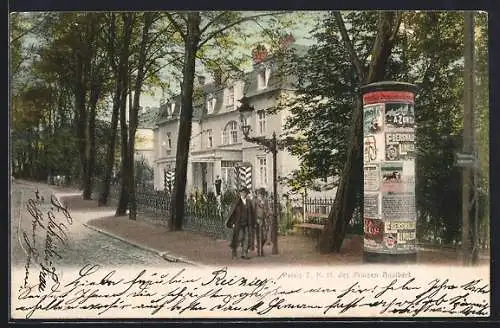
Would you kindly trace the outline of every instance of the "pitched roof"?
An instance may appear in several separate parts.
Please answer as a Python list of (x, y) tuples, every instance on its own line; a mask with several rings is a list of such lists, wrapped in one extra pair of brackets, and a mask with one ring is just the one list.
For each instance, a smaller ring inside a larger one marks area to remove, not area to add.
[[(273, 55), (270, 55), (260, 63), (255, 65), (253, 70), (244, 74), (243, 78), (244, 82), (244, 94), (249, 97), (268, 92), (281, 88), (288, 85), (288, 79), (280, 74)], [(224, 103), (224, 93), (225, 85), (212, 82), (201, 86), (193, 93), (193, 120), (199, 120), (208, 115), (206, 106), (208, 98), (212, 96), (216, 99), (215, 107), (211, 114), (217, 114), (223, 109)], [(181, 96), (177, 95), (168, 102), (162, 105), (159, 112), (157, 123), (163, 122), (167, 120), (180, 118), (180, 100)], [(271, 70), (267, 87), (264, 89), (258, 89), (258, 74), (268, 66)], [(302, 56), (307, 52), (308, 47), (303, 45), (293, 44), (288, 48), (297, 55)], [(175, 101), (175, 106), (173, 111), (171, 111), (171, 103)]]
[(154, 107), (152, 108), (148, 108), (144, 110), (141, 110), (138, 116), (138, 128), (150, 129), (154, 127), (157, 121), (159, 113), (159, 109), (158, 107)]

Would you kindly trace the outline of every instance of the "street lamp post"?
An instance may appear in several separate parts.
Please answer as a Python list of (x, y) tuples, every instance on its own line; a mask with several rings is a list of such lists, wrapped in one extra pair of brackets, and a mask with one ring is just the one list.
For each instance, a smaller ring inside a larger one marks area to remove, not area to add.
[(167, 183), (168, 185), (167, 176), (167, 171), (164, 167), (163, 171), (164, 175), (164, 191), (168, 190), (167, 189)]
[(278, 206), (277, 183), (277, 158), (278, 144), (275, 131), (273, 133), (273, 137), (270, 139), (263, 137), (251, 137), (249, 134), (252, 127), (248, 124), (248, 120), (255, 108), (249, 104), (249, 99), (245, 96), (239, 100), (241, 104), (238, 110), (240, 112), (241, 126), (244, 138), (248, 142), (255, 143), (265, 147), (269, 151), (273, 154), (273, 204), (274, 202), (273, 218), (271, 228), (272, 254), (278, 254), (278, 243), (277, 239), (278, 233)]

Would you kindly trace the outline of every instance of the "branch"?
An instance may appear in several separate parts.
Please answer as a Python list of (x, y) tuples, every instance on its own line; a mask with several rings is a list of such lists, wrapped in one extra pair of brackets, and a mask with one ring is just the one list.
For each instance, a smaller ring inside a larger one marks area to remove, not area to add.
[(43, 24), (46, 19), (51, 15), (49, 14), (47, 14), (43, 16), (43, 17), (40, 21), (36, 23), (30, 28), (29, 29), (22, 32), (17, 36), (10, 40), (10, 42), (11, 44), (16, 41), (28, 34), (34, 31)]
[(199, 49), (205, 44), (213, 38), (219, 34), (233, 27), (246, 21), (254, 20), (261, 17), (268, 16), (276, 15), (287, 14), (287, 12), (280, 12), (278, 13), (267, 13), (250, 16), (244, 17), (237, 20), (211, 33), (202, 41), (198, 44), (198, 49)]
[(359, 59), (354, 49), (352, 42), (349, 37), (342, 17), (340, 11), (334, 11), (333, 13), (339, 27), (342, 38), (347, 49), (352, 62), (356, 69), (360, 77), (361, 81), (364, 81), (365, 77), (365, 73), (363, 67), (363, 65)]
[(399, 10), (396, 14), (395, 20), (396, 24), (395, 28), (389, 39), (391, 41), (389, 42), (394, 42), (395, 39), (399, 30), (402, 20), (403, 12), (399, 12)]
[(275, 43), (274, 37), (271, 31), (267, 28), (266, 28), (261, 24), (257, 22), (255, 22), (257, 25), (258, 26), (262, 29), (263, 32), (269, 36), (272, 43)]
[(168, 19), (172, 24), (174, 27), (180, 34), (182, 38), (185, 42), (187, 41), (186, 36), (186, 35), (182, 29), (182, 28), (178, 23), (172, 16), (170, 13), (167, 12), (165, 13)]
[(385, 11), (379, 13), (377, 32), (377, 35), (374, 42), (372, 50), (372, 56), (369, 70), (367, 78), (365, 82), (370, 83), (383, 78), (385, 69), (384, 69), (388, 59), (391, 55), (393, 43), (391, 39), (390, 39), (392, 35), (396, 35), (398, 28), (394, 30), (393, 29), (398, 23), (398, 21), (394, 21), (395, 16), (394, 12), (389, 12)]
[[(151, 56), (147, 58), (146, 63), (146, 71), (150, 68), (151, 68), (153, 64), (155, 64), (157, 60), (166, 56), (167, 55), (173, 56), (174, 55), (179, 55), (179, 52), (170, 52), (166, 53), (162, 53), (155, 57)], [(181, 59), (183, 55), (181, 54), (180, 56), (176, 57), (172, 60), (167, 63), (171, 63), (177, 61), (180, 57)]]
[(187, 25), (188, 21), (188, 20), (186, 16), (182, 14), (184, 13), (182, 12), (175, 11), (174, 13), (178, 15)]
[(159, 66), (158, 68), (153, 71), (149, 72), (149, 68), (151, 68), (151, 62), (146, 66), (147, 68), (148, 75), (146, 76), (151, 76), (155, 74), (161, 70), (162, 69), (174, 63), (174, 62), (178, 62), (181, 64), (182, 64), (182, 60), (181, 62), (182, 56), (180, 56), (175, 58), (174, 58), (168, 62), (163, 65)]
[(209, 27), (215, 23), (215, 22), (228, 13), (227, 11), (223, 11), (222, 13), (215, 17), (210, 21), (200, 30), (200, 34), (203, 34), (208, 28)]
[(162, 17), (161, 13), (155, 12), (157, 13), (153, 13), (153, 17), (152, 24), (153, 24), (162, 19)]
[(147, 52), (153, 45), (154, 45), (157, 39), (161, 36), (163, 36), (164, 33), (169, 30), (171, 25), (169, 24), (166, 28), (159, 30), (153, 33), (156, 35), (154, 37), (150, 39)]

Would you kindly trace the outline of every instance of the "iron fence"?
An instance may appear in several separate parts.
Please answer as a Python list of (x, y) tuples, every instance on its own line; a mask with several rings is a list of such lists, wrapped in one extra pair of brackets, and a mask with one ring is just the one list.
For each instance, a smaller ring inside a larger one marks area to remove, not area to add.
[[(202, 232), (218, 239), (229, 239), (231, 235), (231, 230), (225, 227), (225, 221), (233, 201), (238, 195), (233, 192), (226, 192), (219, 201), (212, 193), (204, 195), (196, 192), (185, 198), (185, 204), (183, 229), (195, 232)], [(285, 198), (278, 199), (278, 233), (282, 235), (292, 233), (296, 224), (305, 222), (325, 225), (328, 219), (328, 215), (333, 205), (334, 199), (321, 199), (315, 198), (303, 199)], [(163, 191), (157, 191), (139, 188), (136, 193), (137, 212), (144, 214), (146, 219), (160, 225), (167, 226), (171, 213), (171, 202), (170, 193)], [(363, 222), (357, 209), (347, 227), (347, 234), (363, 234)], [(119, 190), (117, 185), (110, 188), (110, 204), (114, 205), (118, 203)], [(267, 201), (270, 211), (273, 212), (273, 194), (268, 194)]]
[[(308, 198), (304, 199), (303, 212), (303, 222), (310, 223), (326, 225), (328, 220), (329, 215), (333, 207), (334, 203), (334, 198)], [(352, 216), (346, 228), (346, 232), (349, 234), (363, 235), (363, 219), (359, 208), (355, 208)]]

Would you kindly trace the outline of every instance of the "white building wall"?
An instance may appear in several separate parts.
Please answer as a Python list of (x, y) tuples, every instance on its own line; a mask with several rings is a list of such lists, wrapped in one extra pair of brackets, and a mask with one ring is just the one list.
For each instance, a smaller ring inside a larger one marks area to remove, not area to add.
[(191, 132), (190, 147), (190, 151), (197, 151), (201, 149), (200, 138), (201, 126), (199, 122), (192, 121), (192, 126)]
[[(154, 167), (154, 185), (156, 190), (163, 190), (164, 186), (164, 170), (166, 169), (175, 167), (175, 160), (177, 141), (177, 137), (179, 121), (167, 121), (154, 130), (154, 142), (156, 150), (155, 152)], [(167, 133), (170, 133), (171, 137), (171, 148), (168, 148)]]
[(138, 161), (141, 157), (144, 159), (147, 165), (153, 168), (154, 164), (155, 156), (155, 134), (153, 129), (138, 128), (136, 132), (135, 153), (136, 158)]

